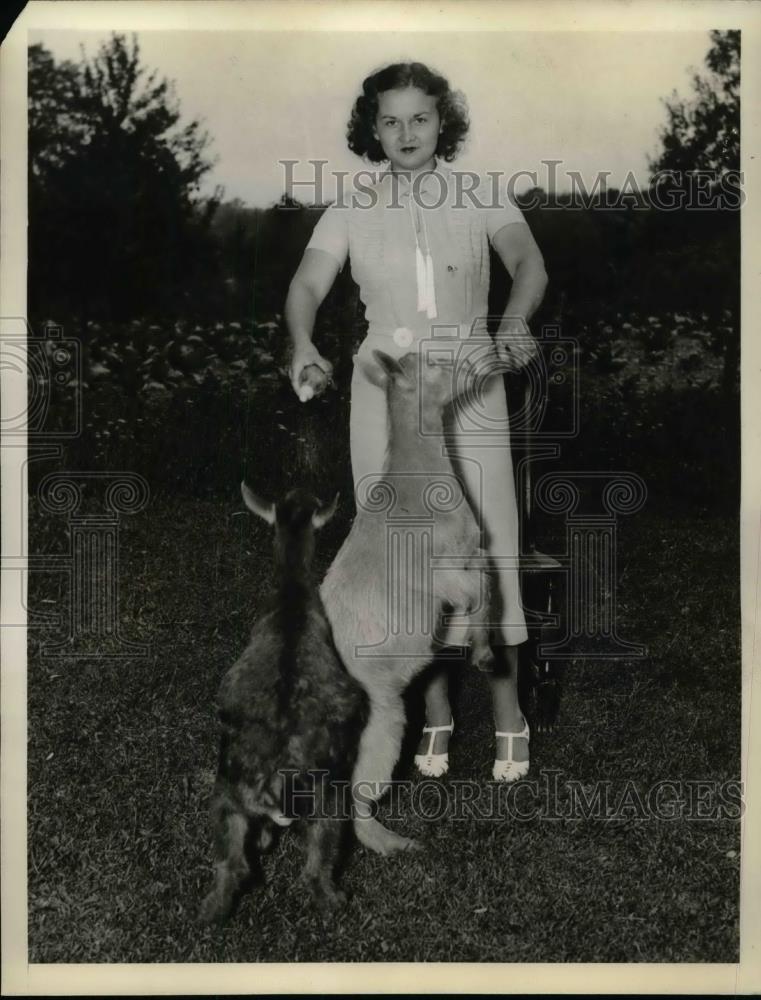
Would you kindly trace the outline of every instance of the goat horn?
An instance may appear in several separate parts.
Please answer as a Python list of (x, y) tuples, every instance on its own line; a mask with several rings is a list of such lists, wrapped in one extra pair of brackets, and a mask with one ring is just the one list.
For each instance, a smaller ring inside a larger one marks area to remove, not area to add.
[(241, 491), (244, 502), (249, 509), (271, 525), (275, 524), (275, 508), (274, 504), (266, 502), (251, 490), (244, 481), (241, 484)]
[(334, 515), (336, 511), (340, 494), (337, 492), (332, 502), (328, 505), (323, 506), (313, 514), (312, 519), (313, 526), (317, 529), (322, 528)]

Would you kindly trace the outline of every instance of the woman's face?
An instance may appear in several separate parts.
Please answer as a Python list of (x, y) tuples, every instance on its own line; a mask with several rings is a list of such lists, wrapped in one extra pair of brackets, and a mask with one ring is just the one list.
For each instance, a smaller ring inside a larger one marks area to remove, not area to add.
[(375, 133), (393, 170), (414, 172), (433, 168), (435, 162), (434, 158), (440, 130), (440, 121), (435, 97), (426, 94), (417, 87), (408, 87), (401, 89), (393, 89), (379, 94), (379, 105), (375, 126)]

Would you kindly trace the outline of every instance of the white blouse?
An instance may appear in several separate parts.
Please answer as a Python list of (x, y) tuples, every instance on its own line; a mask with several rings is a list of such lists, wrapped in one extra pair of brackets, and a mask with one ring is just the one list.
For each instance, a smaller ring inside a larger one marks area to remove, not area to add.
[(489, 260), (488, 243), (503, 226), (516, 223), (526, 225), (522, 212), (501, 190), (467, 172), (457, 172), (439, 162), (433, 170), (414, 179), (412, 185), (402, 176), (386, 170), (375, 184), (349, 191), (340, 202), (328, 207), (316, 225), (307, 248), (328, 251), (342, 267), (349, 255), (352, 274), (366, 309), (369, 336), (394, 336), (403, 348), (415, 339), (431, 336), (432, 327), (469, 326), (488, 314)]

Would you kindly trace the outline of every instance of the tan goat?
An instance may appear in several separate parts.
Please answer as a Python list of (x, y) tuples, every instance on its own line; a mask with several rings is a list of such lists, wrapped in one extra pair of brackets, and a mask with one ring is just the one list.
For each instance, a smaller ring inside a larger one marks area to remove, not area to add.
[(355, 830), (361, 843), (382, 854), (416, 847), (416, 842), (388, 830), (373, 815), (375, 802), (380, 798), (398, 760), (405, 726), (404, 689), (429, 664), (446, 637), (445, 616), (454, 614), (469, 627), (474, 664), (487, 670), (493, 658), (487, 632), (488, 590), (478, 525), (443, 446), (443, 409), (455, 396), (454, 364), (438, 363), (420, 353), (409, 353), (398, 361), (377, 349), (372, 354), (385, 375), (389, 421), (388, 447), (383, 472), (362, 497), (362, 484), (358, 484), (357, 516), (320, 589), (337, 648), (350, 674), (362, 684), (370, 698), (370, 718), (362, 736), (353, 778)]

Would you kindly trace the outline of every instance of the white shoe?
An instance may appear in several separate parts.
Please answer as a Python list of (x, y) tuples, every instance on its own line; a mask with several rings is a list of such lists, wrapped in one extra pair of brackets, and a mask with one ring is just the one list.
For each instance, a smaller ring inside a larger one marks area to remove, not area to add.
[(529, 770), (530, 762), (527, 760), (518, 762), (513, 759), (513, 740), (519, 738), (530, 740), (530, 732), (528, 724), (524, 716), (524, 728), (519, 732), (495, 732), (496, 737), (504, 737), (508, 739), (508, 756), (506, 760), (495, 759), (492, 774), (494, 780), (509, 783), (526, 776)]
[(449, 770), (449, 753), (437, 754), (432, 753), (435, 742), (436, 734), (440, 732), (447, 732), (451, 735), (454, 729), (453, 719), (449, 725), (431, 727), (425, 726), (422, 732), (431, 734), (427, 754), (415, 754), (414, 760), (416, 767), (421, 774), (431, 777), (441, 777)]

